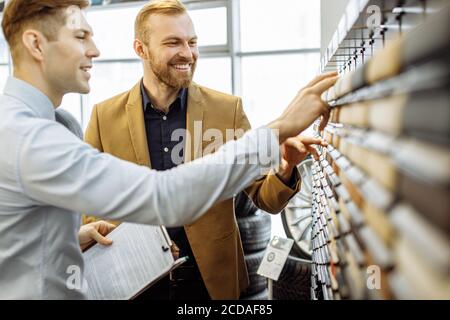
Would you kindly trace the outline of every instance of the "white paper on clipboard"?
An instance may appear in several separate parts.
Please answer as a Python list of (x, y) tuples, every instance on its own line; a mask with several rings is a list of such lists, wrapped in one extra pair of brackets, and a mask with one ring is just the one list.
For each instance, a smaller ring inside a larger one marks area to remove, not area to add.
[(122, 223), (107, 236), (114, 242), (111, 246), (103, 246), (98, 244), (83, 253), (85, 264), (85, 279), (87, 283), (87, 299), (100, 300), (108, 299), (117, 300), (131, 299), (137, 296), (147, 288), (166, 275), (173, 269), (185, 262), (188, 258), (180, 258), (175, 262), (170, 249), (172, 243), (165, 228), (160, 226), (152, 226), (129, 223)]

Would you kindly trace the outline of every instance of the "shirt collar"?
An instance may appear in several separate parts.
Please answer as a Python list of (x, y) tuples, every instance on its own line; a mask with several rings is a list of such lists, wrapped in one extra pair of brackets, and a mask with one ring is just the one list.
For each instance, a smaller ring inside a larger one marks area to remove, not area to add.
[(15, 98), (21, 101), (29, 107), (38, 117), (51, 120), (55, 120), (55, 109), (52, 103), (48, 97), (42, 92), (38, 89), (30, 84), (24, 81), (11, 76), (7, 80), (4, 90), (4, 94), (11, 97)]
[[(181, 88), (178, 93), (177, 97), (175, 101), (180, 100), (180, 105), (182, 109), (182, 110), (186, 107), (187, 93), (188, 89), (186, 88)], [(151, 100), (148, 95), (143, 83), (143, 81), (141, 81), (141, 90), (142, 102), (144, 110), (145, 113), (147, 106), (147, 105), (151, 104)], [(174, 101), (171, 106), (175, 103)]]

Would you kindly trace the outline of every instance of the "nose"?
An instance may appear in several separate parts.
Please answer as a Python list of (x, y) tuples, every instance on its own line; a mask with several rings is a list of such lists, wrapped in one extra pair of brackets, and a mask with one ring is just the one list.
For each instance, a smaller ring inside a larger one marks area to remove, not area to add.
[(91, 43), (86, 53), (86, 57), (87, 56), (90, 58), (96, 58), (100, 56), (100, 52), (97, 47), (94, 41), (91, 41)]
[(185, 59), (190, 61), (194, 60), (194, 55), (195, 55), (192, 50), (193, 48), (190, 47), (188, 43), (184, 43), (184, 44), (180, 49), (179, 53), (178, 53), (180, 57), (186, 58)]

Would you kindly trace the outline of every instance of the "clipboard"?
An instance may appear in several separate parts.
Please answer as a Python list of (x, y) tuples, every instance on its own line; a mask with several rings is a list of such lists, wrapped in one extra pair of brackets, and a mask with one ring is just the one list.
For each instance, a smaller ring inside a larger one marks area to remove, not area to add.
[(135, 299), (153, 285), (163, 278), (170, 274), (170, 272), (177, 268), (189, 260), (189, 257), (187, 256), (183, 257), (182, 257), (174, 261), (174, 263), (171, 269), (168, 271), (162, 274), (157, 278), (146, 286), (132, 297), (129, 299), (131, 300)]
[(188, 260), (188, 256), (174, 260), (170, 248), (172, 242), (164, 226), (152, 226), (129, 223), (122, 223), (106, 237), (114, 241), (112, 245), (107, 247), (97, 244), (83, 253), (85, 261), (85, 268), (86, 292), (88, 299), (99, 300), (125, 300), (134, 299), (151, 286)]

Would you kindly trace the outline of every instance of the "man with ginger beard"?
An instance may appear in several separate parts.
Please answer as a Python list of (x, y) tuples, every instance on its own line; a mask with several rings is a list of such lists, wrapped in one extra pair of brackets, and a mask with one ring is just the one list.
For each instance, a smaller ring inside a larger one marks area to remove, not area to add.
[[(227, 140), (235, 139), (251, 128), (243, 109), (241, 99), (203, 87), (192, 82), (199, 54), (194, 26), (184, 6), (177, 0), (151, 1), (143, 7), (136, 18), (134, 50), (143, 62), (144, 78), (128, 91), (95, 105), (86, 133), (86, 141), (98, 150), (112, 154), (120, 158), (159, 170), (166, 170), (214, 151)], [(242, 245), (234, 214), (233, 200), (229, 199), (214, 206), (204, 216), (193, 223), (179, 228), (169, 228), (168, 232), (176, 245), (173, 250), (175, 256), (190, 256), (188, 262), (146, 292), (145, 296), (151, 299), (238, 299), (249, 283)], [(300, 139), (298, 143), (303, 144), (305, 151), (300, 157), (285, 157), (277, 174), (271, 173), (244, 190), (258, 207), (272, 214), (279, 213), (300, 188), (300, 178), (296, 166), (311, 150), (309, 138)], [(234, 132), (232, 136), (225, 134), (230, 128)], [(95, 219), (87, 216), (84, 223)], [(209, 134), (213, 141), (204, 138)]]

